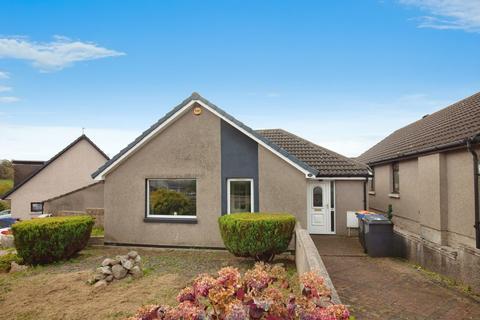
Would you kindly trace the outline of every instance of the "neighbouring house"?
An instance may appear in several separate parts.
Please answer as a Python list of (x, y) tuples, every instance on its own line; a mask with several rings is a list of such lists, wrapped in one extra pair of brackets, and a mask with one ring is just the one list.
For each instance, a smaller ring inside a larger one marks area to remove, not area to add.
[(371, 167), (374, 176), (370, 184), (369, 197), (370, 208), (385, 212), (391, 205), (396, 234), (400, 242), (401, 254), (417, 263), (471, 285), (480, 291), (480, 250), (478, 169), (480, 164), (478, 159), (480, 126), (480, 92), (472, 96), (434, 113), (396, 131), (357, 158)]
[(22, 183), (22, 182), (36, 171), (40, 169), (45, 163), (45, 161), (18, 160), (12, 160), (12, 164), (14, 171), (14, 187), (15, 187)]
[(346, 211), (365, 208), (366, 204), (366, 184), (369, 174), (368, 168), (364, 165), (280, 129), (254, 131), (199, 95), (194, 93), (152, 126), (110, 160), (100, 167), (92, 176), (97, 180), (104, 180), (105, 238), (106, 243), (157, 246), (223, 247), (217, 220), (221, 215), (238, 212), (289, 212), (295, 215), (302, 225), (314, 234), (346, 234)]
[(11, 204), (12, 215), (14, 218), (27, 219), (42, 214), (44, 211), (43, 205), (45, 200), (86, 186), (95, 182), (91, 177), (91, 173), (109, 159), (86, 135), (82, 135), (61, 151), (34, 171), (20, 183), (16, 185), (13, 189), (3, 196), (3, 199), (10, 200)]

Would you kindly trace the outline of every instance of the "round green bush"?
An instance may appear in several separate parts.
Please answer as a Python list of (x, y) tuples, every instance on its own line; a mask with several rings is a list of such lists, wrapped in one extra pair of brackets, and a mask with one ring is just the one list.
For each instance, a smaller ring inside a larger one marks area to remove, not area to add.
[(236, 213), (219, 217), (219, 225), (222, 238), (226, 248), (235, 256), (246, 257), (252, 257), (257, 260), (266, 261), (272, 261), (275, 255), (286, 251), (291, 240), (296, 221), (293, 215), (286, 213)]
[(12, 228), (15, 246), (18, 254), (26, 264), (45, 264), (57, 261), (68, 259), (81, 250), (87, 245), (94, 223), (94, 219), (89, 216), (75, 216), (71, 217), (62, 217), (42, 218), (19, 222), (14, 224)]

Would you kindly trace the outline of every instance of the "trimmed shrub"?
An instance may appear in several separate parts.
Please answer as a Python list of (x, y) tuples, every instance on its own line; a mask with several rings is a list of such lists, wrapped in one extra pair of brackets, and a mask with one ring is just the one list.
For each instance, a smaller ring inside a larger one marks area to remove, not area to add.
[(69, 258), (81, 250), (87, 245), (94, 223), (94, 219), (89, 216), (74, 216), (70, 217), (64, 217), (42, 218), (19, 222), (12, 226), (15, 244), (18, 254), (26, 264), (44, 264)]
[(291, 240), (296, 221), (293, 215), (286, 213), (234, 213), (236, 214), (225, 215), (219, 218), (219, 225), (222, 238), (227, 249), (236, 256), (245, 257), (251, 257), (261, 261), (272, 261), (275, 255), (286, 251)]

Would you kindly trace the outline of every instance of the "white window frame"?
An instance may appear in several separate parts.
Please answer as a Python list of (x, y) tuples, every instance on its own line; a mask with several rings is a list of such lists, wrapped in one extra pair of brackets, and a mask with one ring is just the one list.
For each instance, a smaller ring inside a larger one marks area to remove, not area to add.
[(230, 178), (232, 179), (227, 179), (227, 214), (231, 214), (230, 201), (230, 188), (231, 190), (230, 183), (233, 182), (243, 182), (247, 181), (250, 182), (251, 188), (251, 195), (250, 199), (251, 203), (251, 208), (250, 212), (254, 213), (254, 206), (255, 208), (254, 199), (254, 179), (250, 178)]
[[(150, 181), (157, 180), (195, 180), (196, 192), (197, 196), (198, 195), (197, 190), (197, 179), (195, 178), (148, 178), (150, 179), (145, 179), (147, 180), (146, 191), (146, 217), (149, 218), (156, 219), (154, 218), (163, 219), (172, 219), (176, 220), (180, 219), (189, 220), (193, 220), (197, 219), (198, 212), (197, 211), (197, 215), (160, 215), (150, 214), (150, 197), (149, 193), (150, 187)], [(197, 205), (196, 201), (195, 203), (195, 207)]]

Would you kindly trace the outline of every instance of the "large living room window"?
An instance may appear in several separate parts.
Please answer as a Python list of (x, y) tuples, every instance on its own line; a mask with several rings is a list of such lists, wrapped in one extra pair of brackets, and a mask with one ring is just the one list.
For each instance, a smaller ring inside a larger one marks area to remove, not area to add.
[(154, 218), (183, 218), (187, 219), (196, 218), (196, 179), (147, 179), (147, 186), (148, 193), (147, 198), (147, 217)]
[(253, 212), (254, 197), (253, 186), (253, 179), (227, 179), (227, 190), (228, 200), (227, 198), (228, 213), (247, 212)]
[(392, 165), (392, 193), (397, 194), (399, 194), (399, 164), (398, 162), (394, 162)]

